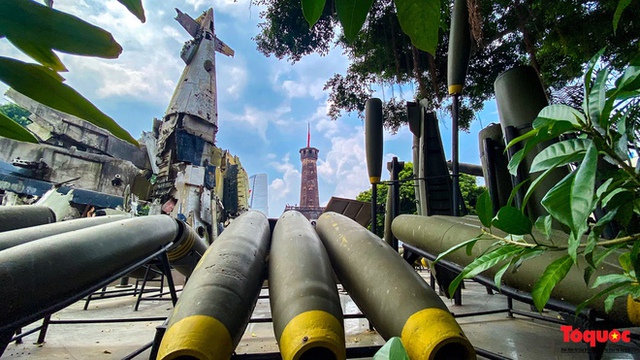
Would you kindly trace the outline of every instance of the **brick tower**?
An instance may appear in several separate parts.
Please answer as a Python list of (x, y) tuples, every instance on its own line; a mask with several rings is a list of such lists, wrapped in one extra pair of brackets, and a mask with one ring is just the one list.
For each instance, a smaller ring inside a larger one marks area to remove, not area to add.
[(301, 175), (300, 201), (299, 206), (287, 206), (285, 210), (296, 210), (302, 213), (310, 220), (316, 220), (325, 209), (319, 205), (319, 198), (317, 172), (317, 167), (316, 163), (318, 158), (319, 149), (310, 146), (310, 130), (308, 127), (307, 142), (307, 146), (299, 150), (302, 164)]

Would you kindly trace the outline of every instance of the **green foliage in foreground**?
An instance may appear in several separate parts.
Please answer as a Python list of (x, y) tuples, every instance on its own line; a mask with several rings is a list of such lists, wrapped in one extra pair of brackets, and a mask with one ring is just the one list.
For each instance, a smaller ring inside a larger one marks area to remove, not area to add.
[[(536, 144), (564, 135), (559, 142), (552, 144), (536, 155), (531, 165), (530, 172), (539, 174), (526, 191), (524, 203), (520, 209), (509, 205), (500, 209), (495, 217), (487, 192), (479, 197), (476, 207), (478, 216), (484, 227), (482, 234), (441, 254), (440, 258), (459, 248), (466, 247), (468, 252), (479, 241), (492, 241), (491, 247), (466, 267), (450, 286), (449, 291), (453, 293), (463, 278), (471, 278), (492, 267), (499, 267), (494, 279), (499, 287), (502, 276), (509, 268), (515, 269), (523, 262), (551, 250), (563, 254), (544, 270), (532, 289), (532, 295), (536, 308), (541, 311), (549, 299), (553, 289), (577, 263), (577, 257), (584, 257), (587, 265), (583, 267), (585, 283), (593, 288), (604, 285), (603, 291), (579, 305), (580, 310), (597, 298), (605, 296), (605, 310), (610, 311), (616, 298), (630, 296), (636, 300), (640, 300), (640, 286), (638, 278), (640, 271), (640, 166), (632, 167), (628, 151), (633, 147), (638, 148), (640, 137), (640, 60), (631, 63), (620, 73), (612, 75), (608, 67), (596, 69), (602, 51), (589, 61), (584, 78), (584, 102), (580, 110), (563, 105), (546, 106), (534, 121), (532, 130), (509, 144), (524, 143), (521, 150), (512, 158), (509, 167), (514, 175), (524, 156)], [(543, 196), (542, 204), (548, 213), (532, 223), (524, 213), (526, 201), (543, 178), (555, 169), (574, 163), (574, 169)], [(592, 283), (593, 272), (609, 256), (616, 254), (622, 269), (621, 273), (597, 277)], [(548, 240), (553, 221), (567, 229), (566, 242)], [(613, 225), (619, 230), (613, 239), (602, 239), (605, 227)], [(592, 215), (597, 208), (605, 209), (607, 214), (592, 221)], [(510, 234), (504, 237), (493, 234), (491, 229), (497, 229)]]
[[(93, 56), (105, 58), (117, 58), (123, 49), (115, 40), (110, 33), (69, 14), (53, 9), (51, 0), (46, 2), (48, 7), (31, 0), (1, 0), (0, 5), (0, 38), (6, 37), (8, 41), (39, 64), (27, 63), (11, 58), (0, 56), (0, 81), (33, 99), (52, 108), (77, 116), (109, 131), (116, 136), (137, 145), (136, 140), (113, 120), (72, 88), (63, 83), (64, 79), (58, 72), (68, 71), (54, 51), (86, 56)], [(0, 135), (24, 141), (27, 137), (33, 138), (27, 130), (14, 127), (3, 116), (0, 120)], [(127, 9), (144, 22), (144, 11), (140, 0), (119, 0)]]

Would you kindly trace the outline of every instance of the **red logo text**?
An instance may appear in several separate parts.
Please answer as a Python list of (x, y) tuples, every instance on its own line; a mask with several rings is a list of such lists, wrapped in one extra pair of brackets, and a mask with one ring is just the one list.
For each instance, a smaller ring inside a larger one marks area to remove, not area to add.
[(565, 343), (569, 342), (578, 343), (583, 342), (588, 343), (590, 347), (595, 347), (597, 343), (604, 343), (608, 341), (615, 343), (622, 341), (628, 343), (631, 341), (629, 330), (620, 331), (616, 329), (610, 330), (583, 330), (575, 329), (571, 326), (566, 325), (559, 328), (563, 333), (563, 340)]

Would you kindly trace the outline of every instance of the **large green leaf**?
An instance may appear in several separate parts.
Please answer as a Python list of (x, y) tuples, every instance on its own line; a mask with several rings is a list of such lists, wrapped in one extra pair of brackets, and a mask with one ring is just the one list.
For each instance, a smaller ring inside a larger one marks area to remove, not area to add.
[(481, 223), (486, 227), (491, 227), (491, 223), (493, 216), (493, 206), (491, 198), (487, 189), (477, 198), (476, 205), (476, 212)]
[(549, 299), (553, 288), (567, 275), (573, 264), (573, 259), (568, 255), (567, 255), (555, 260), (546, 268), (541, 276), (536, 283), (535, 283), (531, 292), (534, 304), (539, 311), (542, 311)]
[(575, 172), (573, 172), (564, 178), (548, 191), (541, 201), (541, 203), (550, 215), (562, 223), (568, 226), (573, 223), (571, 209), (571, 192), (575, 176)]
[[(594, 143), (590, 143), (583, 160), (576, 172), (575, 180), (572, 188), (571, 199), (573, 224), (569, 226), (577, 229), (586, 225), (588, 218), (596, 207), (595, 190), (595, 184), (596, 176), (598, 151)], [(580, 236), (583, 234), (578, 234), (575, 236)]]
[(573, 154), (563, 157), (555, 159), (555, 163), (551, 163), (548, 167), (542, 174), (538, 175), (528, 188), (522, 201), (521, 209), (524, 213), (524, 211), (528, 202), (530, 198), (534, 193), (536, 189), (558, 166), (566, 164), (570, 162), (579, 160), (582, 158), (582, 154)]
[(589, 94), (591, 89), (592, 75), (594, 69), (597, 63), (600, 58), (604, 53), (607, 47), (601, 49), (588, 61), (587, 66), (587, 70), (583, 78), (585, 92), (584, 95), (583, 111), (586, 113), (589, 113)]
[(625, 286), (629, 284), (627, 283), (620, 283), (616, 284), (606, 288), (598, 293), (592, 296), (588, 299), (581, 303), (576, 307), (576, 313), (580, 312), (587, 306), (595, 300), (617, 289)]
[(440, 25), (440, 0), (394, 0), (396, 7), (399, 22), (404, 33), (408, 35), (416, 48), (429, 53), (435, 56), (436, 49), (438, 41), (438, 32)]
[(0, 57), (0, 80), (21, 93), (45, 105), (69, 114), (77, 116), (111, 132), (115, 136), (137, 145), (136, 141), (128, 132), (123, 129), (112, 119), (103, 113), (90, 102), (70, 87), (62, 83), (59, 78), (52, 76), (52, 71), (40, 65), (25, 63), (11, 58)]
[(613, 20), (613, 24), (614, 34), (616, 33), (619, 21), (624, 11), (630, 4), (633, 0), (619, 0), (618, 5), (614, 14)]
[(584, 115), (575, 109), (566, 105), (557, 104), (547, 106), (540, 111), (537, 117), (532, 124), (532, 128), (536, 129), (548, 126), (556, 122), (566, 121), (576, 127), (580, 127), (580, 122), (585, 123)]
[(10, 42), (24, 53), (30, 56), (31, 58), (55, 71), (67, 71), (67, 69), (56, 54), (49, 48), (36, 43), (29, 42), (21, 38), (14, 38), (10, 38)]
[(508, 166), (508, 170), (511, 175), (516, 176), (518, 171), (518, 168), (520, 164), (524, 158), (525, 153), (525, 149), (520, 149), (513, 155), (509, 161)]
[(493, 226), (510, 234), (517, 235), (526, 235), (531, 233), (532, 228), (532, 224), (529, 218), (522, 213), (519, 209), (509, 206), (503, 206), (498, 212), (491, 222)]
[(597, 72), (596, 78), (590, 91), (589, 96), (588, 113), (592, 123), (600, 125), (604, 130), (608, 127), (606, 123), (609, 115), (604, 113), (606, 102), (606, 82), (609, 75), (609, 68), (604, 68)]
[(530, 173), (533, 173), (546, 170), (555, 167), (565, 165), (570, 162), (579, 161), (589, 145), (591, 144), (591, 140), (587, 139), (579, 139), (570, 139), (552, 144), (537, 154), (531, 164)]
[[(534, 132), (536, 133), (527, 140), (523, 148), (518, 151), (510, 160), (508, 165), (508, 169), (512, 175), (516, 176), (518, 167), (527, 154), (539, 144), (548, 140), (555, 139), (560, 135), (566, 132), (575, 130), (575, 128), (572, 124), (566, 121), (559, 121), (553, 123), (548, 126), (530, 131), (529, 133)], [(509, 143), (512, 144), (518, 139), (514, 139)]]
[(534, 226), (535, 226), (537, 230), (547, 237), (550, 235), (552, 227), (552, 217), (549, 215), (543, 215), (545, 216), (540, 216), (535, 222)]
[(336, 10), (344, 31), (344, 35), (350, 43), (355, 39), (365, 21), (370, 8), (374, 0), (336, 0)]
[(301, 0), (301, 3), (303, 14), (308, 23), (310, 28), (318, 21), (322, 14), (325, 6), (326, 0)]
[(453, 295), (460, 283), (465, 278), (472, 278), (503, 261), (508, 260), (517, 255), (525, 250), (525, 248), (517, 245), (508, 244), (499, 247), (477, 258), (465, 267), (463, 271), (453, 280), (449, 287), (449, 294)]
[(630, 281), (625, 283), (620, 283), (622, 287), (611, 293), (607, 297), (604, 302), (604, 308), (607, 313), (611, 311), (613, 307), (615, 299), (619, 297), (627, 297), (631, 293), (637, 291), (638, 287), (639, 286), (634, 283)]
[(552, 188), (541, 201), (542, 204), (549, 214), (562, 223), (568, 226), (578, 240), (586, 228), (587, 220), (594, 209), (596, 204), (594, 195), (595, 189), (595, 178), (597, 159), (597, 150), (592, 142), (587, 150), (583, 161), (577, 171), (574, 172), (567, 176)]
[(443, 252), (438, 255), (434, 262), (438, 262), (439, 261), (444, 257), (453, 252), (463, 247), (467, 246), (471, 244), (475, 244), (481, 237), (481, 235), (479, 235), (474, 238), (467, 240), (452, 247)]
[(5, 114), (0, 113), (0, 136), (20, 141), (35, 143), (38, 143), (38, 140), (27, 130), (11, 119), (4, 115)]
[(613, 285), (626, 282), (630, 282), (634, 280), (625, 275), (621, 274), (609, 274), (607, 275), (602, 275), (596, 278), (595, 282), (594, 283), (591, 287), (592, 288), (596, 288), (604, 284), (608, 284)]
[(143, 5), (141, 0), (117, 0), (122, 4), (133, 14), (143, 23), (146, 21), (145, 13), (144, 10)]
[(30, 0), (1, 0), (0, 5), (0, 33), (5, 34), (8, 39), (15, 43), (31, 43), (33, 47), (52, 49), (68, 53), (109, 58), (117, 58), (122, 50), (121, 46), (117, 43), (109, 32), (88, 23), (72, 15), (61, 12)]
[(616, 81), (616, 92), (632, 92), (640, 88), (640, 66), (630, 65), (625, 69), (623, 73)]
[(372, 360), (409, 360), (409, 358), (404, 347), (400, 338), (398, 337), (392, 337), (388, 342), (377, 351)]

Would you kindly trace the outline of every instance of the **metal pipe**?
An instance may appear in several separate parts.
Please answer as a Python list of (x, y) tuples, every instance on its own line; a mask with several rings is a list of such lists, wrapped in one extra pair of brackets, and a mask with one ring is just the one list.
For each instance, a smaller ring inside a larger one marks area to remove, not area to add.
[(317, 221), (316, 229), (327, 250), (337, 276), (356, 304), (374, 325), (381, 336), (386, 339), (400, 335), (411, 359), (475, 359), (475, 352), (461, 329), (440, 298), (418, 274), (387, 244), (352, 220), (340, 214), (328, 212), (323, 214)]
[(0, 206), (0, 232), (2, 232), (29, 227), (56, 222), (56, 218), (54, 212), (49, 207), (33, 205), (24, 205), (20, 206)]
[[(392, 228), (395, 235), (404, 242), (419, 248), (429, 253), (436, 255), (463, 241), (476, 237), (480, 232), (481, 225), (477, 218), (470, 216), (462, 218), (458, 218), (443, 216), (433, 216), (429, 217), (412, 215), (401, 215), (392, 223)], [(578, 256), (578, 266), (572, 268), (564, 279), (556, 285), (551, 295), (552, 298), (561, 299), (569, 303), (577, 305), (604, 289), (601, 285), (594, 290), (584, 283), (583, 270), (588, 265), (582, 256)], [(563, 254), (556, 252), (547, 252), (537, 257), (523, 262), (516, 272), (507, 271), (502, 279), (505, 284), (529, 293), (532, 289), (533, 285), (547, 266)], [(600, 298), (594, 301), (590, 306), (598, 316), (619, 324), (640, 325), (640, 303), (620, 298), (616, 301), (612, 311), (607, 314), (604, 310), (604, 299)], [(444, 259), (465, 266), (471, 262), (488, 248), (493, 241), (478, 241), (474, 247), (472, 253), (468, 256), (464, 248), (450, 254)], [(615, 273), (621, 273), (622, 270), (615, 260), (604, 260), (595, 272), (593, 277)], [(558, 231), (554, 231), (550, 240), (557, 243), (567, 236)], [(492, 277), (497, 269), (493, 268), (486, 271), (482, 275)], [(502, 231), (494, 230), (495, 235), (500, 237), (507, 236)], [(535, 234), (544, 237), (533, 230)]]
[(90, 227), (121, 220), (127, 219), (127, 216), (102, 216), (98, 217), (82, 218), (59, 222), (52, 223), (7, 231), (0, 233), (0, 251), (11, 247), (36, 240), (55, 235)]
[(183, 358), (198, 359), (229, 359), (243, 334), (258, 298), (265, 274), (266, 259), (270, 241), (270, 228), (266, 217), (261, 211), (248, 211), (239, 216), (222, 232), (205, 253), (185, 286), (172, 314), (158, 351), (158, 358), (162, 360)]
[[(138, 262), (173, 240), (177, 234), (177, 226), (174, 220), (167, 216), (159, 215), (122, 220), (52, 236), (9, 248), (0, 252), (0, 306), (3, 310), (0, 314), (0, 324), (12, 324), (63, 301), (91, 287), (106, 277)], [(68, 281), (69, 276), (73, 276), (73, 281)]]
[[(458, 165), (458, 169), (459, 173), (462, 173), (478, 177), (484, 177), (482, 166), (480, 165), (468, 163), (463, 163), (459, 162)], [(447, 161), (447, 166), (451, 171), (452, 167), (452, 161), (448, 160), (450, 161)]]
[(273, 233), (269, 263), (269, 292), (274, 331), (277, 339), (283, 360), (303, 359), (323, 354), (323, 359), (346, 359), (343, 317), (340, 300), (333, 277), (333, 271), (328, 255), (317, 234), (305, 216), (296, 211), (287, 211), (279, 218)]

